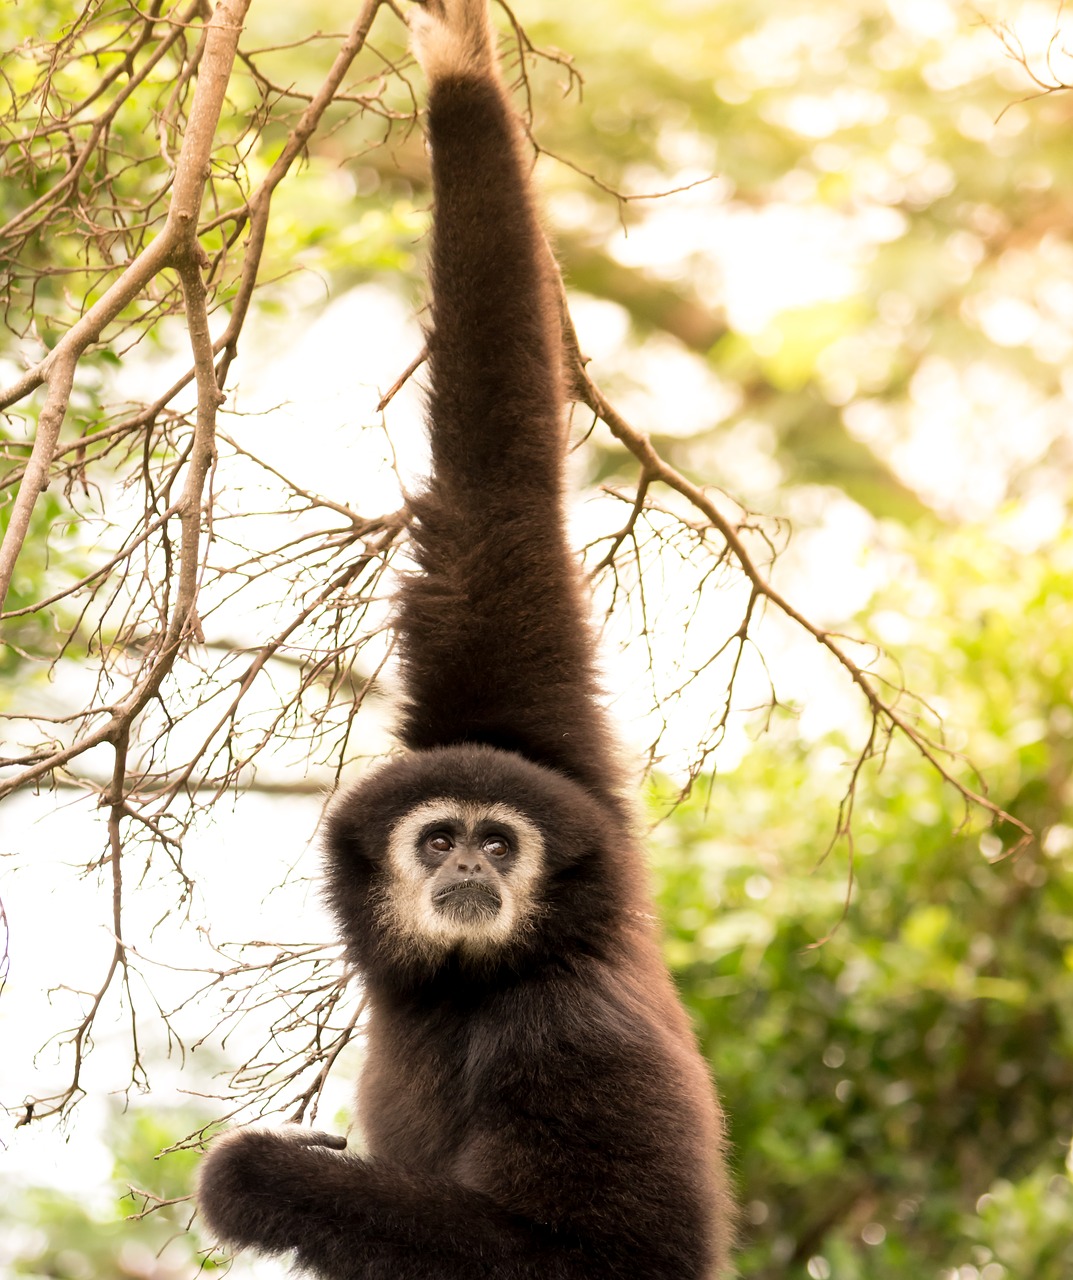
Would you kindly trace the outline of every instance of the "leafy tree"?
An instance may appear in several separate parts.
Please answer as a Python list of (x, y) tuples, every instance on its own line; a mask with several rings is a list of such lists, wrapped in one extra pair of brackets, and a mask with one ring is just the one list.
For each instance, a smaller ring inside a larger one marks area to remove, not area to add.
[(742, 1274), (866, 1277), (980, 1274), (988, 1280), (1029, 1276), (1059, 1280), (1073, 1265), (1073, 1194), (1067, 1169), (1073, 1121), (1073, 1032), (1068, 997), (1073, 945), (1073, 828), (1069, 824), (1070, 729), (1073, 647), (1067, 625), (1073, 542), (1065, 532), (1025, 571), (1023, 557), (963, 532), (944, 538), (925, 567), (929, 583), (943, 592), (941, 605), (914, 626), (908, 643), (920, 668), (913, 676), (943, 690), (1005, 803), (1034, 822), (1043, 842), (1009, 863), (996, 833), (967, 828), (937, 782), (897, 749), (859, 802), (853, 845), (856, 890), (837, 929), (839, 877), (823, 859), (829, 843), (825, 757), (845, 760), (848, 744), (836, 736), (805, 752), (787, 722), (774, 726), (737, 771), (697, 791), (666, 826), (658, 863), (665, 918), (672, 923), (668, 949), (728, 1102), (750, 1224)]
[[(572, 309), (590, 365), (572, 351), (576, 434), (591, 501), (579, 515), (598, 598), (659, 789), (658, 877), (674, 963), (730, 1106), (748, 1224), (742, 1270), (758, 1275), (1057, 1277), (1069, 1270), (1069, 950), (1070, 543), (1062, 536), (1071, 470), (1068, 101), (1060, 15), (991, 0), (976, 21), (948, 0), (823, 0), (594, 3), (501, 15)], [(146, 1002), (147, 885), (169, 876), (174, 916), (197, 910), (183, 837), (232, 793), (315, 793), (378, 746), (385, 592), (407, 525), (400, 487), (357, 501), (348, 463), (323, 493), (302, 479), (302, 456), (401, 436), (421, 339), (378, 376), (380, 392), (334, 434), (313, 418), (294, 425), (283, 461), (245, 410), (249, 353), (270, 330), (282, 349), (335, 292), (376, 281), (418, 303), (428, 187), (405, 31), (388, 1), (270, 6), (238, 0), (67, 5), (21, 0), (2, 16), (0, 251), (5, 328), (0, 338), (1, 730), (0, 795), (47, 785), (80, 787), (103, 810), (102, 909), (115, 945), (104, 971), (80, 976), (62, 1083), (8, 1103), (20, 1123), (66, 1115), (80, 1096), (95, 1024), (122, 1006), (139, 1083), (146, 1028), (199, 993), (226, 1026), (273, 1011), (228, 1092), (228, 1109), (278, 1107), (307, 1116), (359, 1024), (330, 947), (301, 942), (182, 953), (190, 990), (174, 1004)], [(45, 1194), (20, 1201), (27, 1220), (62, 1219), (79, 1239), (91, 1220)], [(856, 530), (860, 566), (832, 551), (840, 521)], [(110, 1235), (87, 1266), (119, 1275)], [(189, 1173), (182, 1153), (161, 1187), (165, 1201)], [(143, 1152), (172, 1140), (139, 1129)]]

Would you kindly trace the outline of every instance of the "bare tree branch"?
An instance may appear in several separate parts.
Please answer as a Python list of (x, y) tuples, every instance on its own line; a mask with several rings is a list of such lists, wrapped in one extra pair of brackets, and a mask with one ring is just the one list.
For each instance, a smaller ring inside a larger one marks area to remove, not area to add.
[(895, 704), (878, 693), (876, 676), (854, 662), (835, 634), (818, 626), (794, 608), (757, 567), (744, 542), (739, 529), (723, 514), (708, 494), (680, 474), (657, 453), (648, 437), (631, 426), (612, 406), (588, 374), (584, 361), (576, 360), (573, 374), (583, 400), (640, 462), (643, 480), (650, 482), (658, 480), (686, 498), (722, 536), (753, 589), (753, 593), (770, 601), (777, 609), (824, 647), (845, 671), (864, 696), (878, 723), (889, 725), (905, 737), (936, 772), (970, 804), (989, 813), (994, 820), (1010, 824), (1020, 833), (1019, 846), (1031, 839), (1034, 833), (1027, 825), (956, 776), (948, 765), (949, 753), (938, 748)]

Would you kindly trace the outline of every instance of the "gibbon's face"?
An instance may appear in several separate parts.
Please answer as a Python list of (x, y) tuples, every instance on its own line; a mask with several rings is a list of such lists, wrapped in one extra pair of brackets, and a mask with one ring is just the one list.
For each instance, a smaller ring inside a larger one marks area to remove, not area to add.
[(607, 841), (628, 839), (624, 824), (574, 781), (508, 751), (481, 744), (458, 744), (396, 756), (334, 799), (326, 818), (326, 895), (356, 969), (370, 981), (417, 982), (438, 972), (442, 965), (465, 960), (471, 973), (488, 972), (502, 960), (515, 964), (557, 952), (572, 939), (598, 928), (609, 910), (623, 905), (622, 888), (607, 892), (614, 865), (605, 858)]
[(422, 801), (391, 826), (387, 844), (387, 882), (383, 889), (382, 910), (386, 924), (416, 941), (448, 948), (459, 944), (466, 951), (487, 952), (515, 937), (533, 914), (535, 888), (544, 864), (544, 843), (539, 829), (517, 809), (504, 802), (444, 798)]

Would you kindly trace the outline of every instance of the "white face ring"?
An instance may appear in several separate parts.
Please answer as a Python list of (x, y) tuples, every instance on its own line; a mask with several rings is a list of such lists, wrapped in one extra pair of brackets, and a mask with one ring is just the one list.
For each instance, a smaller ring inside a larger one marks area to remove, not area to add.
[[(543, 869), (544, 842), (536, 825), (513, 807), (501, 802), (464, 801), (445, 797), (422, 802), (395, 823), (388, 837), (387, 862), (391, 875), (381, 903), (381, 924), (418, 943), (422, 950), (446, 951), (459, 944), (470, 953), (488, 953), (506, 944), (529, 923), (533, 910), (533, 891)], [(499, 885), (503, 905), (494, 916), (462, 921), (437, 910), (432, 900), (432, 880), (427, 867), (419, 858), (420, 837), (431, 825), (441, 823), (470, 831), (486, 820), (500, 824), (513, 833), (517, 845), (510, 869)]]

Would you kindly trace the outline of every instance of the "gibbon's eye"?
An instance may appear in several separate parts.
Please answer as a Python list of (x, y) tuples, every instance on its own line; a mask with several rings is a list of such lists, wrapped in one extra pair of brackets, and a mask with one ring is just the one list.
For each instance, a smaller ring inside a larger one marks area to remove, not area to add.
[(438, 854), (445, 854), (450, 852), (454, 847), (454, 841), (450, 836), (443, 832), (435, 832), (426, 838), (425, 844), (428, 849)]
[(499, 836), (490, 836), (482, 842), (482, 850), (491, 855), (497, 857), (502, 857), (508, 852), (509, 847), (505, 839)]

